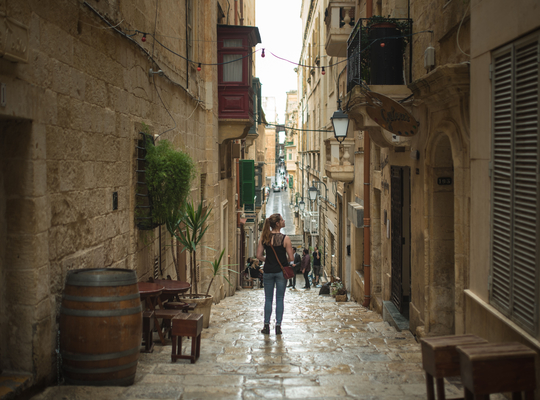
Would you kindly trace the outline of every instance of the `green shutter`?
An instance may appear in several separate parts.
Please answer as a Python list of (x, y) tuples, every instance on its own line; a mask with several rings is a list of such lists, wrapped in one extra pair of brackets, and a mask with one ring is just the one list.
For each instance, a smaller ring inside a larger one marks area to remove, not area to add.
[(241, 205), (254, 205), (255, 189), (255, 181), (254, 177), (255, 173), (254, 160), (240, 160), (240, 199)]

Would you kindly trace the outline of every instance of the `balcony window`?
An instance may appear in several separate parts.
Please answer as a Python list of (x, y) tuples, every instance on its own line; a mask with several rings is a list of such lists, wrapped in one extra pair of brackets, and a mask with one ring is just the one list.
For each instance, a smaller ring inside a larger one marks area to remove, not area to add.
[(224, 54), (223, 59), (223, 82), (242, 82), (242, 73), (243, 69), (242, 62), (242, 54)]

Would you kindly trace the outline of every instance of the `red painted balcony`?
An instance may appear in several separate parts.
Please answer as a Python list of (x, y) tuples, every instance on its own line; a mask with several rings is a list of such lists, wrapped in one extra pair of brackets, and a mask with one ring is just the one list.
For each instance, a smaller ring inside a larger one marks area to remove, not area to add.
[(229, 25), (218, 25), (218, 93), (219, 115), (219, 140), (221, 144), (226, 140), (239, 139), (244, 138), (253, 124), (253, 92), (252, 85), (253, 47), (262, 41), (257, 27)]

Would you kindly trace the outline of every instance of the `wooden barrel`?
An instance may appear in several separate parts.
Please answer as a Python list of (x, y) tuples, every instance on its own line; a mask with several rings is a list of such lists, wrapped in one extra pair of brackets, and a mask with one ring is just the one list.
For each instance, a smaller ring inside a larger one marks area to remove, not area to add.
[(84, 269), (71, 271), (67, 277), (60, 314), (60, 341), (61, 359), (63, 375), (67, 383), (77, 385), (108, 386), (126, 386), (134, 383), (142, 336), (142, 310), (135, 271), (124, 269), (108, 269)]

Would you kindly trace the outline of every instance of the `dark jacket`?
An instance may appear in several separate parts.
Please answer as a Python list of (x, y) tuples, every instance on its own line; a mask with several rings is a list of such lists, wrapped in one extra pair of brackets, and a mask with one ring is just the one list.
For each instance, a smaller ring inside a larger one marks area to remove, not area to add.
[(311, 271), (310, 256), (311, 255), (307, 254), (302, 257), (301, 266), (301, 270), (303, 273)]
[(296, 253), (295, 252), (294, 258), (294, 262), (295, 266), (293, 267), (295, 272), (299, 272), (301, 269), (301, 258), (300, 254)]

